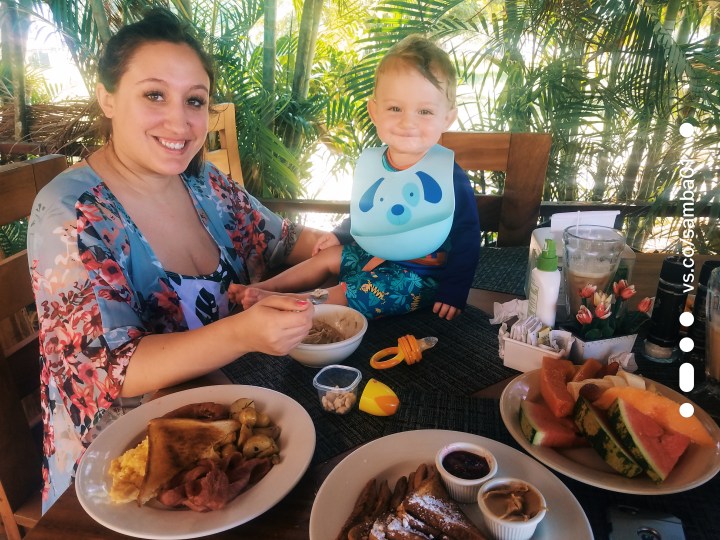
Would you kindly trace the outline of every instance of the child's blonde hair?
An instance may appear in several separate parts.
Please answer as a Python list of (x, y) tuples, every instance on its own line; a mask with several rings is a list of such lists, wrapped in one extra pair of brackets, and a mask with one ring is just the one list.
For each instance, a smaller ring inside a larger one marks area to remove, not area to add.
[[(406, 37), (391, 47), (381, 60), (376, 70), (374, 84), (374, 88), (377, 88), (379, 77), (390, 68), (400, 62), (416, 69), (439, 90), (445, 94), (452, 108), (455, 106), (457, 80), (455, 68), (448, 54), (430, 40), (419, 34), (413, 34)], [(443, 82), (447, 84), (443, 88)]]

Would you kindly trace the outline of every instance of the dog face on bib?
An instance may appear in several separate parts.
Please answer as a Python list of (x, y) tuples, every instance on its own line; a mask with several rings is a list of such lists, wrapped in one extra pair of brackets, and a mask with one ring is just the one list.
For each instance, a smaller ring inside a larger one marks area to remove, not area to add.
[(400, 227), (404, 226), (413, 219), (413, 209), (418, 209), (417, 217), (428, 217), (432, 212), (433, 208), (425, 208), (425, 205), (436, 205), (442, 200), (442, 190), (436, 180), (431, 176), (423, 171), (417, 171), (414, 178), (410, 177), (406, 179), (397, 177), (390, 181), (386, 181), (384, 177), (379, 179), (370, 186), (362, 196), (359, 202), (359, 209), (363, 212), (374, 212), (377, 219), (385, 219), (389, 224)]
[(382, 164), (382, 149), (369, 149), (364, 152), (356, 167), (351, 203), (351, 233), (358, 244), (371, 254), (389, 260), (406, 260), (424, 256), (438, 249), (447, 237), (451, 226), (455, 203), (452, 179), (453, 153), (445, 148), (435, 145), (417, 165), (402, 171), (387, 171)]

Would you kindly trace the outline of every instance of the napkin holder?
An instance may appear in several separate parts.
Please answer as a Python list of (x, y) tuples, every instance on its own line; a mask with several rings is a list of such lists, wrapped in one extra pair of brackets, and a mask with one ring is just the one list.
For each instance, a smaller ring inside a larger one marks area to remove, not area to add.
[(545, 356), (556, 358), (561, 358), (563, 353), (559, 351), (555, 351), (543, 348), (513, 339), (508, 336), (504, 336), (504, 349), (503, 366), (511, 368), (523, 372), (531, 371), (542, 367), (542, 361)]
[(508, 328), (507, 323), (503, 322), (498, 330), (499, 346), (499, 354), (504, 366), (523, 372), (531, 371), (542, 367), (543, 357), (562, 358), (568, 358), (575, 340), (570, 332), (563, 330), (551, 330), (546, 327), (541, 330), (537, 330), (536, 324), (542, 324), (535, 316), (516, 321), (512, 328)]

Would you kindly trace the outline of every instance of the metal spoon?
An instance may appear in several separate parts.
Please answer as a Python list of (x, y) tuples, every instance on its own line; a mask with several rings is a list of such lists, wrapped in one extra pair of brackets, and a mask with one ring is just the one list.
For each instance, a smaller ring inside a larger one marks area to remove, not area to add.
[(319, 288), (320, 289), (316, 289), (309, 293), (308, 299), (313, 305), (317, 305), (325, 303), (328, 299), (329, 293), (327, 289), (323, 289)]

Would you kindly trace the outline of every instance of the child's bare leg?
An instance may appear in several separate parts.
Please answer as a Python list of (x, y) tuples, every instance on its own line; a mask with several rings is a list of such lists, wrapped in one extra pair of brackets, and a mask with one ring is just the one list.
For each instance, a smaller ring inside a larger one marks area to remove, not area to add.
[(328, 279), (339, 275), (342, 250), (342, 246), (333, 246), (319, 252), (315, 256), (287, 269), (281, 273), (266, 280), (254, 284), (254, 286), (267, 291), (284, 292), (291, 292), (306, 291), (323, 285)]
[[(276, 295), (285, 295), (305, 299), (309, 298), (310, 293), (280, 293), (261, 289), (251, 286), (233, 284), (229, 286), (233, 291), (230, 297), (234, 303), (242, 305), (243, 309), (247, 309), (259, 301), (267, 296)], [(347, 301), (344, 285), (336, 285), (326, 289), (328, 292), (328, 300), (324, 303), (340, 305), (347, 305)]]

